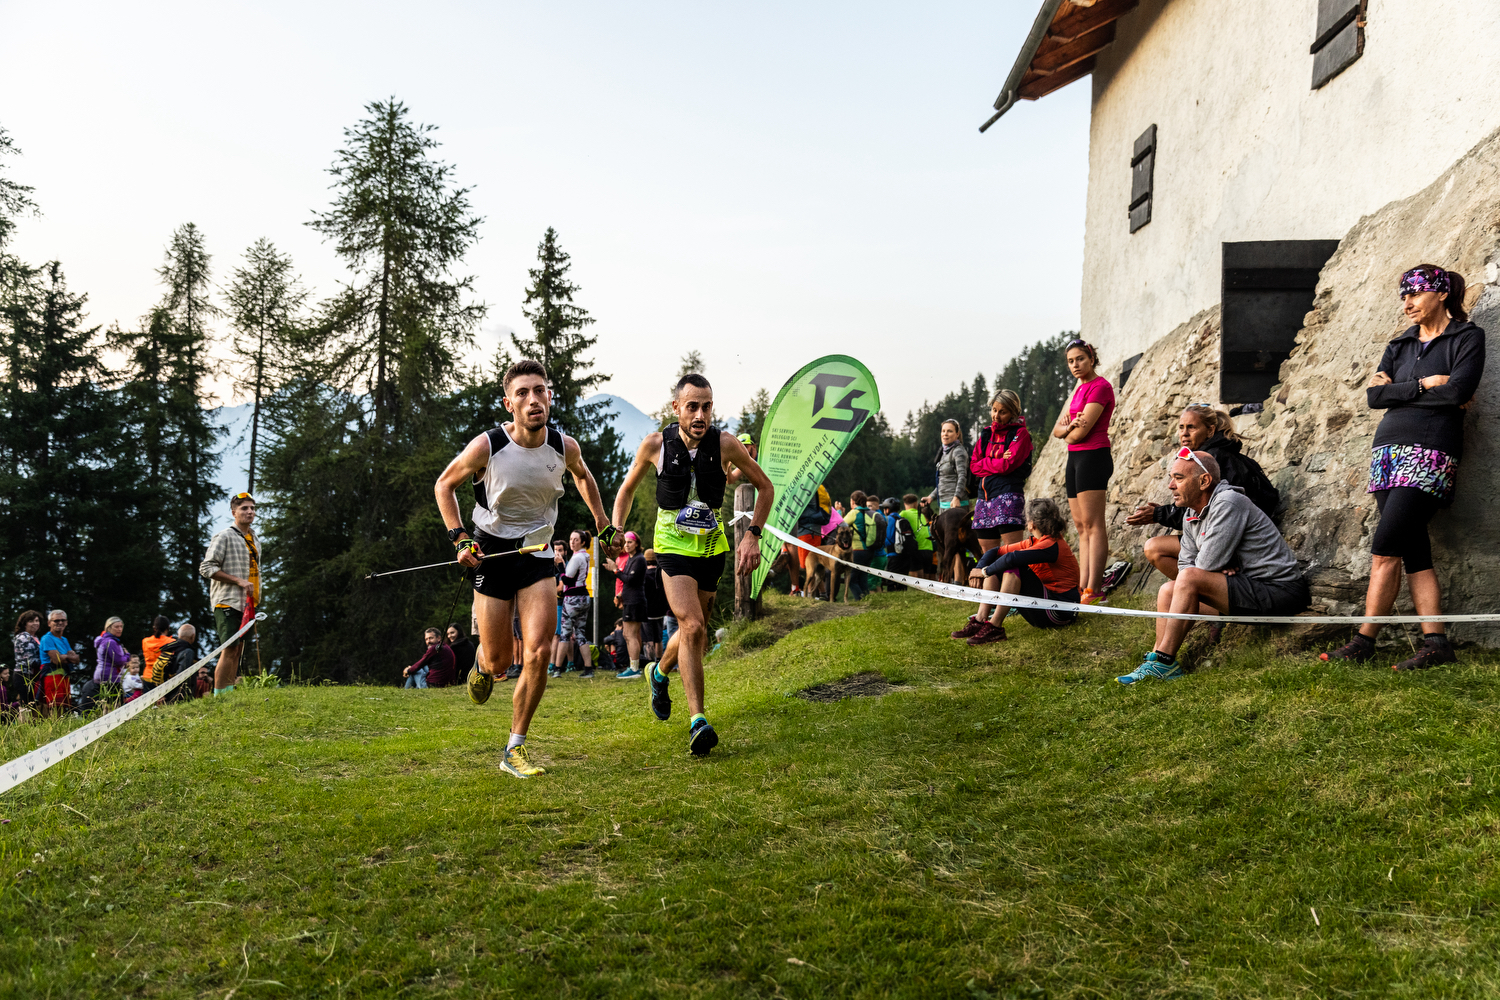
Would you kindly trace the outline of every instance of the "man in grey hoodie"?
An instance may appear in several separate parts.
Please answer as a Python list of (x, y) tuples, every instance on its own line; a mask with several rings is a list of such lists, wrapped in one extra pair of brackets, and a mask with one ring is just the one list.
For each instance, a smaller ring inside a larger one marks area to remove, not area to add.
[[(1170, 468), (1169, 485), (1176, 506), (1185, 508), (1178, 578), (1163, 585), (1158, 594), (1158, 612), (1274, 616), (1293, 615), (1305, 609), (1311, 600), (1308, 584), (1293, 554), (1273, 523), (1240, 488), (1223, 483), (1218, 463), (1208, 452), (1180, 450)], [(1148, 678), (1174, 679), (1183, 675), (1175, 656), (1193, 622), (1174, 619), (1157, 619), (1155, 648), (1137, 669), (1115, 679), (1126, 686)]]

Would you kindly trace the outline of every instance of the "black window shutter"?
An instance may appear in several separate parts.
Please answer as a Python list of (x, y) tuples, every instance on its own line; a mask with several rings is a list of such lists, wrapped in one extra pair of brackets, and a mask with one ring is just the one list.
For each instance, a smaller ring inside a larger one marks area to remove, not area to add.
[(1131, 161), (1132, 171), (1132, 186), (1129, 208), (1130, 232), (1133, 233), (1151, 221), (1151, 207), (1153, 192), (1157, 126), (1153, 124), (1135, 142)]
[(1358, 59), (1363, 53), (1366, 0), (1319, 0), (1315, 37), (1310, 51), (1314, 58), (1312, 89), (1320, 88)]

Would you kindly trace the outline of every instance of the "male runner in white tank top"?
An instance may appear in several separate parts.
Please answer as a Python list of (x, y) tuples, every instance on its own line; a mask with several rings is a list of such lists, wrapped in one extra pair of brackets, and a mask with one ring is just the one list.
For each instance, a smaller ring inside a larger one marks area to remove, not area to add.
[[(480, 561), (479, 557), (552, 541), (564, 471), (571, 472), (605, 542), (612, 536), (596, 481), (582, 459), (577, 441), (549, 427), (550, 393), (545, 368), (535, 360), (524, 359), (511, 366), (504, 376), (504, 405), (515, 420), (476, 437), (444, 471), (434, 487), (437, 503), (462, 565), (476, 569), (474, 607), (481, 652), (468, 678), (468, 693), (477, 705), (488, 699), (495, 675), (512, 664), (512, 607), (519, 611), (523, 649), (522, 671), (514, 689), (510, 737), (500, 767), (520, 779), (545, 772), (529, 760), (525, 744), (529, 724), (547, 686), (546, 667), (557, 607), (552, 553), (548, 550)], [(474, 537), (463, 526), (455, 489), (466, 480), (475, 483)]]

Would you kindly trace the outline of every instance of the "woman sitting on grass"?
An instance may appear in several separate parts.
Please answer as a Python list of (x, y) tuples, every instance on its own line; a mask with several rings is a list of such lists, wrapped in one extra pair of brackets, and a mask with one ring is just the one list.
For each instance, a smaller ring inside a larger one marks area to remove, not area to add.
[[(1078, 604), (1080, 596), (1078, 563), (1063, 536), (1066, 524), (1060, 509), (1053, 500), (1034, 499), (1027, 502), (1025, 510), (1030, 537), (1022, 541), (989, 549), (969, 576), (971, 585), (981, 582), (984, 590)], [(978, 613), (961, 629), (950, 634), (955, 638), (965, 638), (971, 646), (1007, 639), (1003, 624), (1007, 610), (1004, 605), (981, 605)], [(1020, 608), (1019, 612), (1026, 621), (1037, 628), (1055, 628), (1070, 624), (1076, 619), (1078, 612)]]

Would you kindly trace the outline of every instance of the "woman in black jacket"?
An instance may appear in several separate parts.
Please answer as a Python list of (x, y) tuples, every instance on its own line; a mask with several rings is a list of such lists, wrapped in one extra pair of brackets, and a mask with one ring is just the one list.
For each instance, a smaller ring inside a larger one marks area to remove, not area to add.
[[(1485, 355), (1485, 331), (1469, 321), (1463, 303), (1466, 284), (1462, 276), (1425, 263), (1403, 274), (1399, 288), (1405, 314), (1414, 324), (1389, 343), (1366, 391), (1369, 408), (1386, 410), (1373, 440), (1369, 492), (1374, 494), (1381, 515), (1372, 543), (1372, 563), (1366, 601), (1367, 616), (1389, 615), (1399, 589), (1403, 567), (1418, 615), (1441, 615), (1441, 594), (1431, 555), (1428, 523), (1438, 509), (1451, 504), (1463, 445), (1464, 410), (1481, 380)], [(1424, 642), (1414, 655), (1392, 666), (1398, 672), (1456, 661), (1441, 622), (1422, 623)], [(1372, 660), (1379, 624), (1365, 624), (1347, 645), (1321, 655), (1322, 660)]]
[(618, 679), (634, 679), (644, 675), (641, 669), (642, 649), (642, 630), (649, 617), (647, 605), (646, 586), (647, 565), (637, 532), (627, 531), (624, 536), (624, 550), (617, 560), (617, 578), (623, 585), (621, 592), (621, 603), (623, 614), (623, 630), (628, 650), (628, 665), (617, 673)]
[[(1234, 429), (1230, 415), (1205, 403), (1195, 403), (1186, 407), (1179, 416), (1178, 443), (1195, 451), (1205, 451), (1214, 457), (1220, 466), (1223, 482), (1241, 488), (1256, 505), (1269, 516), (1275, 516), (1280, 500), (1279, 494), (1256, 461), (1242, 452), (1243, 444)], [(1168, 579), (1177, 579), (1180, 535), (1163, 534), (1148, 538), (1143, 548), (1146, 559)], [(1155, 505), (1146, 500), (1127, 516), (1127, 523), (1133, 525), (1159, 524), (1175, 532), (1182, 532), (1185, 509), (1171, 504)]]

